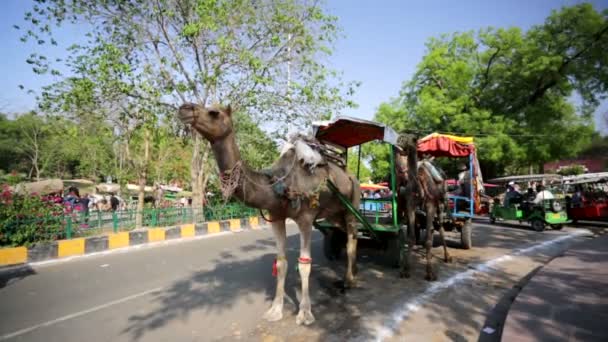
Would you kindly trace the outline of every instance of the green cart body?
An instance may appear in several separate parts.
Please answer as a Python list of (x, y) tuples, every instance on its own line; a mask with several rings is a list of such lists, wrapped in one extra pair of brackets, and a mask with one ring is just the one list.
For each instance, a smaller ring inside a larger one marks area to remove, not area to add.
[[(369, 198), (361, 198), (361, 204), (359, 208), (355, 208), (349, 200), (340, 194), (332, 182), (328, 180), (328, 186), (338, 197), (342, 203), (357, 219), (358, 231), (358, 239), (368, 241), (385, 250), (387, 259), (391, 264), (398, 265), (402, 248), (404, 248), (404, 233), (397, 214), (397, 197), (395, 167), (395, 155), (396, 143), (398, 135), (392, 128), (381, 123), (349, 117), (339, 117), (332, 121), (313, 124), (314, 135), (318, 141), (337, 150), (343, 159), (347, 162), (348, 148), (359, 147), (357, 173), (357, 178), (359, 178), (361, 158), (361, 145), (374, 141), (380, 142), (386, 145), (390, 152), (390, 167), (391, 171), (389, 185), (390, 193), (389, 197), (377, 199)], [(344, 247), (346, 238), (345, 234), (338, 226), (324, 219), (314, 221), (314, 227), (324, 234), (324, 252), (328, 259), (334, 259), (339, 257)]]
[[(555, 199), (548, 199), (536, 204), (530, 202), (526, 203), (506, 204), (495, 201), (490, 212), (490, 222), (494, 223), (499, 220), (504, 220), (524, 222), (528, 222), (535, 231), (542, 231), (547, 227), (559, 230), (566, 224), (571, 223), (566, 210), (566, 207), (563, 202), (563, 197), (559, 193)], [(488, 182), (496, 184), (515, 182), (513, 183), (531, 182), (555, 182), (561, 186), (562, 182), (562, 177), (554, 174), (540, 174), (534, 175), (511, 176), (494, 179)]]

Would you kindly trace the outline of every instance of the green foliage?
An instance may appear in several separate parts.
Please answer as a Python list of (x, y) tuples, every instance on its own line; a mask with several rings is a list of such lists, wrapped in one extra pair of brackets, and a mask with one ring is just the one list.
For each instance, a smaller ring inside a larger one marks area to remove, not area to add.
[(10, 171), (14, 170), (25, 173), (34, 178), (39, 177), (85, 177), (94, 179), (109, 172), (111, 168), (112, 146), (112, 134), (108, 127), (101, 122), (93, 122), (75, 121), (60, 117), (41, 116), (33, 113), (17, 116), (13, 121), (0, 116), (0, 129), (2, 133), (0, 143), (1, 154), (0, 161), (0, 169)]
[(571, 165), (560, 168), (557, 172), (557, 173), (563, 176), (579, 175), (585, 173), (585, 166), (581, 165)]
[(371, 142), (362, 146), (362, 154), (369, 163), (371, 167), (370, 175), (373, 182), (379, 182), (388, 180), (388, 176), (390, 175), (390, 149), (387, 144), (376, 142)]
[[(582, 4), (552, 12), (544, 24), (535, 26), (524, 33), (519, 28), (501, 29), (488, 28), (475, 32), (456, 33), (431, 39), (427, 44), (427, 52), (412, 79), (404, 84), (399, 97), (379, 106), (376, 119), (394, 126), (397, 130), (415, 129), (424, 134), (434, 131), (449, 132), (475, 136), (482, 167), (488, 176), (501, 172), (507, 167), (522, 167), (541, 164), (546, 161), (573, 156), (588, 144), (594, 130), (591, 115), (608, 88), (608, 74), (603, 66), (608, 65), (608, 26), (607, 13), (597, 13), (590, 4)], [(568, 101), (573, 94), (582, 97), (583, 105), (578, 110)]]
[[(253, 3), (241, 0), (111, 1), (83, 0), (77, 1), (49, 0), (39, 2), (24, 16), (29, 27), (21, 27), (24, 41), (41, 41), (41, 46), (50, 43), (56, 27), (67, 23), (90, 29), (88, 42), (71, 46), (67, 64), (76, 75), (89, 75), (78, 80), (88, 84), (88, 91), (104, 82), (104, 97), (114, 92), (151, 102), (159, 102), (161, 94), (166, 99), (193, 99), (202, 104), (231, 101), (234, 107), (246, 108), (256, 123), (270, 115), (279, 123), (271, 129), (284, 132), (288, 125), (307, 126), (320, 116), (354, 104), (348, 100), (358, 84), (341, 82), (339, 73), (328, 68), (323, 57), (330, 55), (340, 31), (337, 25), (337, 18), (325, 12), (315, 0), (272, 0)], [(44, 74), (56, 69), (55, 64), (41, 52), (35, 52), (27, 59), (36, 73)], [(72, 102), (80, 102), (80, 96), (75, 96)]]
[(35, 242), (55, 240), (63, 236), (63, 208), (37, 195), (24, 195), (12, 193), (7, 185), (2, 185), (2, 192), (0, 195), (0, 246), (26, 246)]
[(347, 170), (357, 177), (357, 171), (359, 167), (359, 180), (361, 183), (371, 181), (372, 177), (372, 172), (366, 164), (366, 160), (364, 152), (365, 148), (362, 148), (361, 155), (360, 165), (359, 166), (358, 151), (359, 147), (349, 149), (348, 153)]
[(278, 151), (276, 142), (272, 140), (269, 136), (256, 125), (248, 114), (243, 112), (233, 113), (235, 122), (235, 129), (242, 159), (250, 166), (255, 169), (261, 169), (270, 166), (278, 156)]

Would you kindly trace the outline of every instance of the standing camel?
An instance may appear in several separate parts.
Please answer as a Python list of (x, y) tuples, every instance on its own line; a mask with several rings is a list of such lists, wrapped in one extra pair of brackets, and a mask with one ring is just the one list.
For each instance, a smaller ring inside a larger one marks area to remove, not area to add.
[(425, 211), (426, 217), (426, 239), (425, 243), (427, 264), (425, 280), (433, 281), (437, 279), (432, 266), (432, 248), (434, 221), (437, 216), (440, 234), (444, 250), (444, 262), (450, 262), (451, 258), (448, 253), (443, 225), (445, 207), (446, 191), (444, 180), (435, 167), (428, 161), (417, 162), (417, 138), (410, 134), (402, 134), (398, 139), (398, 145), (404, 153), (397, 153), (396, 165), (399, 216), (407, 218), (407, 234), (408, 244), (407, 255), (401, 267), (400, 276), (409, 278), (414, 266), (411, 259), (412, 251), (416, 242), (416, 207), (420, 206)]
[(355, 217), (343, 207), (337, 196), (327, 188), (326, 183), (329, 179), (334, 183), (342, 195), (351, 200), (355, 208), (359, 208), (360, 196), (360, 188), (357, 180), (337, 165), (325, 159), (301, 139), (288, 144), (269, 172), (258, 172), (251, 169), (241, 160), (233, 126), (232, 111), (230, 107), (205, 107), (195, 104), (184, 104), (179, 108), (178, 117), (183, 123), (192, 127), (209, 141), (221, 174), (223, 196), (233, 195), (249, 206), (266, 210), (270, 213), (272, 229), (276, 239), (277, 255), (276, 260), (277, 284), (275, 297), (269, 310), (265, 313), (264, 318), (270, 321), (276, 321), (282, 318), (285, 280), (288, 268), (288, 261), (286, 257), (286, 219), (291, 218), (297, 223), (300, 233), (299, 273), (301, 277), (302, 297), (295, 323), (308, 325), (314, 322), (309, 294), (309, 276), (311, 269), (311, 261), (310, 246), (313, 220), (321, 218), (337, 223), (347, 234), (347, 265), (344, 283), (345, 287), (354, 286), (355, 281), (353, 272), (356, 260), (357, 229), (354, 223)]

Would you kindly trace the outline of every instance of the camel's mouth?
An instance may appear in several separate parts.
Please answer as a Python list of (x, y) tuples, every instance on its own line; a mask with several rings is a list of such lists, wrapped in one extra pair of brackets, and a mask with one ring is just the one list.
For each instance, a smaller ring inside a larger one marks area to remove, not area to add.
[(195, 121), (196, 115), (196, 104), (188, 103), (189, 104), (184, 104), (179, 108), (178, 112), (178, 116), (181, 121), (185, 124), (191, 124)]

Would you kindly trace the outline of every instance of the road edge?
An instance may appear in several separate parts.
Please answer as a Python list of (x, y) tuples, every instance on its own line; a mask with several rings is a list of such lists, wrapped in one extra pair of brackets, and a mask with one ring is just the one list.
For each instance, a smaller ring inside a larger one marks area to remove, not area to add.
[(60, 240), (37, 244), (27, 247), (12, 247), (0, 249), (0, 270), (20, 266), (52, 260), (57, 260), (90, 254), (122, 249), (135, 246), (140, 246), (172, 240), (185, 240), (202, 236), (218, 234), (224, 232), (239, 232), (245, 230), (258, 230), (266, 228), (270, 223), (263, 218), (256, 216), (218, 221), (211, 221), (199, 224), (184, 224), (175, 226), (157, 227), (149, 227), (135, 230), (67, 240)]

